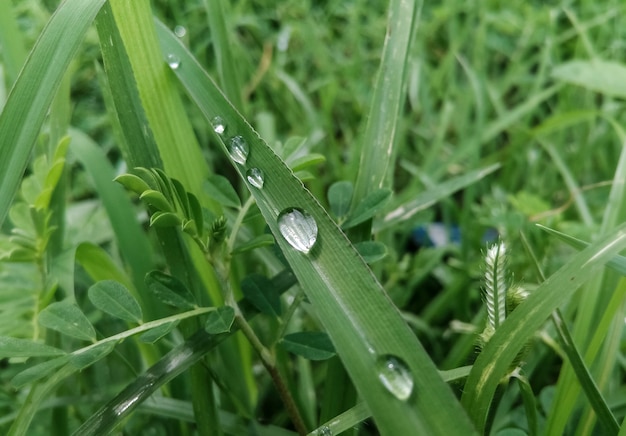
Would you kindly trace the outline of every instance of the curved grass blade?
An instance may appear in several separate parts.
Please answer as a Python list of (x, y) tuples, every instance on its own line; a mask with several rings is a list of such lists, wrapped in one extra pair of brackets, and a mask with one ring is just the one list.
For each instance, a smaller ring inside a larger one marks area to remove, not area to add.
[(580, 285), (592, 277), (595, 272), (617, 253), (626, 247), (626, 223), (601, 240), (593, 244), (575, 256), (564, 266), (540, 285), (522, 304), (515, 309), (490, 340), (478, 357), (469, 375), (462, 398), (463, 404), (480, 432), (484, 429), (491, 402), (497, 386), (517, 354), (538, 328), (545, 322), (552, 312), (567, 301)]
[(426, 191), (420, 194), (415, 198), (394, 208), (391, 212), (387, 213), (381, 222), (375, 224), (374, 231), (377, 232), (386, 229), (410, 218), (417, 213), (428, 208), (439, 201), (450, 196), (451, 194), (472, 184), (475, 183), (500, 168), (501, 164), (497, 163), (481, 169), (475, 170), (438, 184), (435, 188)]
[[(359, 392), (368, 405), (381, 432), (387, 434), (471, 434), (475, 432), (451, 390), (444, 383), (428, 355), (402, 318), (355, 249), (317, 201), (288, 168), (229, 103), (214, 83), (180, 42), (160, 23), (157, 27), (164, 54), (175, 54), (182, 64), (174, 71), (209, 122), (218, 115), (225, 120), (232, 135), (241, 135), (249, 145), (250, 152), (243, 164), (235, 165), (241, 177), (246, 182), (246, 169), (257, 167), (267, 175), (262, 189), (248, 185), (266, 221), (318, 314)], [(294, 208), (305, 211), (317, 225), (317, 235), (308, 254), (294, 248), (284, 237), (278, 223), (280, 213)], [(381, 379), (385, 370), (380, 367), (389, 355), (405, 363), (414, 385), (412, 391), (397, 396), (385, 387)], [(220, 140), (221, 145), (227, 153), (226, 145)], [(453, 421), (445, 416), (455, 416)]]
[(0, 118), (0, 224), (4, 221), (27, 164), (31, 151), (44, 120), (45, 116), (70, 62), (78, 49), (89, 26), (105, 0), (67, 0), (61, 4), (52, 16), (39, 38), (8, 97), (6, 104)]

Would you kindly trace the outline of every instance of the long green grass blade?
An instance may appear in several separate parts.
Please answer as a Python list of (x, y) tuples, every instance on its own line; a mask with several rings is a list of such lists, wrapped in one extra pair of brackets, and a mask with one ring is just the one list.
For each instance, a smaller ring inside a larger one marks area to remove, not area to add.
[(500, 164), (493, 164), (493, 165), (480, 169), (472, 171), (462, 175), (438, 184), (432, 188), (420, 194), (411, 200), (395, 207), (392, 211), (388, 212), (380, 222), (375, 224), (374, 229), (378, 231), (385, 229), (409, 219), (417, 213), (430, 207), (439, 201), (464, 188), (480, 180), (500, 168)]
[(204, 181), (208, 175), (208, 169), (177, 91), (174, 86), (167, 62), (160, 54), (154, 29), (154, 25), (149, 2), (144, 0), (131, 1), (115, 0), (110, 2), (115, 21), (128, 56), (143, 108), (168, 175), (181, 181), (187, 189), (199, 198), (204, 198), (202, 187)]
[(380, 66), (377, 77), (366, 128), (359, 147), (355, 148), (355, 156), (359, 157), (358, 173), (355, 184), (352, 205), (353, 210), (370, 191), (384, 187), (390, 187), (393, 166), (396, 153), (394, 146), (400, 111), (405, 99), (405, 78), (409, 63), (408, 61), (413, 35), (418, 25), (422, 4), (422, 0), (392, 0), (389, 6), (387, 32)]
[(2, 55), (3, 65), (6, 72), (7, 80), (9, 85), (13, 84), (17, 77), (21, 66), (26, 58), (27, 54), (23, 44), (23, 38), (18, 28), (17, 22), (12, 4), (8, 1), (0, 2), (0, 45), (2, 48)]
[(68, 66), (83, 39), (84, 35), (105, 0), (68, 0), (63, 2), (51, 18), (38, 40), (12, 89), (0, 118), (0, 224), (4, 220), (24, 172), (33, 146), (38, 135), (46, 114)]
[[(158, 25), (158, 32), (164, 54), (175, 54), (181, 62), (175, 73), (209, 121), (218, 116), (223, 118), (231, 135), (241, 135), (248, 144), (250, 151), (244, 163), (235, 166), (243, 180), (247, 182), (246, 169), (258, 168), (266, 175), (262, 189), (249, 185), (257, 204), (284, 254), (330, 336), (359, 393), (369, 407), (382, 434), (416, 434), (447, 435), (457, 433), (474, 434), (474, 430), (451, 390), (446, 386), (429, 357), (352, 245), (311, 194), (231, 105), (186, 49), (163, 25)], [(317, 225), (317, 239), (309, 254), (296, 250), (285, 238), (278, 225), (279, 213), (292, 208), (297, 208), (308, 213)], [(397, 398), (381, 381), (382, 364), (388, 360), (386, 356), (394, 356), (406, 363), (414, 386), (408, 399)], [(457, 418), (453, 422), (445, 417), (452, 414)], [(220, 141), (225, 150), (227, 145)]]
[(204, 4), (207, 11), (207, 15), (213, 41), (212, 45), (215, 52), (220, 82), (225, 94), (233, 105), (239, 110), (243, 110), (241, 81), (232, 49), (233, 45), (232, 38), (227, 25), (226, 9), (230, 4), (226, 2), (204, 0)]
[(590, 278), (596, 272), (613, 256), (626, 247), (626, 225), (622, 225), (604, 238), (593, 244), (577, 255), (558, 271), (544, 282), (518, 307), (512, 313), (492, 337), (479, 356), (474, 365), (465, 386), (462, 401), (474, 422), (480, 430), (484, 429), (491, 402), (497, 386), (506, 373), (512, 361), (525, 344), (554, 310), (566, 302), (580, 285)]

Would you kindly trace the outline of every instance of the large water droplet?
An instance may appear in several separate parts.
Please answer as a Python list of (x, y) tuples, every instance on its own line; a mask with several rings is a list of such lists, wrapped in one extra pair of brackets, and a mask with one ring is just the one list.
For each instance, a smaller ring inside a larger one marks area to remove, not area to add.
[(213, 129), (217, 134), (222, 135), (226, 132), (226, 124), (223, 118), (219, 116), (215, 116), (211, 121), (211, 124), (213, 128)]
[(413, 377), (408, 367), (404, 361), (398, 357), (391, 355), (386, 355), (379, 358), (376, 364), (379, 378), (387, 390), (400, 400), (407, 400), (411, 395), (413, 389), (414, 383)]
[(280, 232), (287, 242), (295, 249), (304, 253), (308, 253), (314, 245), (317, 239), (318, 228), (314, 218), (306, 212), (299, 209), (289, 208), (281, 212), (278, 217), (278, 224)]
[(181, 25), (177, 25), (174, 29), (174, 32), (177, 37), (181, 38), (185, 36), (187, 31), (185, 27)]
[(181, 63), (180, 58), (174, 54), (168, 54), (167, 57), (167, 62), (170, 67), (171, 68), (175, 70), (175, 69), (179, 68), (179, 67)]
[(258, 168), (251, 168), (246, 172), (246, 176), (249, 183), (253, 186), (259, 189), (262, 189), (264, 182), (264, 175), (262, 171)]
[(229, 140), (229, 151), (230, 155), (234, 161), (242, 165), (245, 165), (249, 152), (249, 147), (245, 139), (241, 136), (235, 136)]

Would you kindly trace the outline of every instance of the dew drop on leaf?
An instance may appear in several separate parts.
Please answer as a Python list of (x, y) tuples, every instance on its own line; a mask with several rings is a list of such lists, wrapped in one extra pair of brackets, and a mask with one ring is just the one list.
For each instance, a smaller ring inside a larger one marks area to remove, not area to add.
[(180, 38), (184, 37), (186, 35), (187, 31), (185, 27), (181, 25), (177, 25), (176, 27), (175, 25), (174, 31), (175, 35)]
[(308, 253), (314, 245), (317, 239), (318, 229), (315, 219), (308, 213), (299, 209), (293, 208), (289, 208), (282, 211), (278, 217), (278, 225), (281, 234), (290, 245), (297, 250), (304, 253)]
[(398, 399), (404, 401), (410, 397), (414, 386), (414, 379), (408, 367), (404, 361), (398, 357), (391, 355), (384, 355), (379, 358), (376, 363), (378, 377), (386, 389)]
[(226, 131), (226, 124), (223, 118), (219, 116), (215, 116), (211, 121), (211, 124), (216, 134), (223, 135)]
[(180, 58), (174, 54), (168, 54), (167, 57), (167, 62), (170, 67), (171, 68), (175, 70), (180, 67), (181, 63)]
[(259, 189), (262, 189), (264, 184), (264, 175), (261, 169), (255, 167), (250, 169), (246, 173), (246, 177), (249, 183), (253, 186)]
[(249, 147), (245, 139), (241, 136), (235, 136), (229, 140), (229, 151), (230, 155), (234, 161), (242, 165), (245, 164), (248, 157), (249, 151)]
[(322, 426), (317, 430), (315, 434), (318, 436), (332, 436), (333, 434), (331, 429), (327, 426)]

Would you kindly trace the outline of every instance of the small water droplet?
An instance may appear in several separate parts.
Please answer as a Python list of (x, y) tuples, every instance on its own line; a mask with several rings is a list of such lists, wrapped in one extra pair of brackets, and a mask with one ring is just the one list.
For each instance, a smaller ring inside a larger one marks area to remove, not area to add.
[(174, 29), (174, 32), (177, 37), (181, 38), (185, 36), (187, 31), (185, 27), (181, 25), (177, 25)]
[(264, 179), (264, 175), (262, 171), (258, 168), (250, 168), (246, 173), (246, 177), (249, 183), (253, 186), (259, 189), (263, 189)]
[(400, 400), (407, 400), (411, 395), (413, 389), (414, 383), (413, 377), (408, 367), (404, 361), (398, 357), (391, 355), (386, 355), (379, 358), (376, 364), (379, 378), (387, 390)]
[(174, 54), (168, 54), (167, 57), (167, 62), (171, 69), (178, 69), (181, 63), (179, 57)]
[(289, 208), (281, 212), (278, 217), (278, 224), (280, 232), (285, 239), (293, 248), (306, 254), (311, 250), (317, 240), (318, 228), (314, 218), (306, 212), (295, 208)]
[(219, 116), (215, 116), (211, 121), (211, 124), (214, 130), (217, 134), (222, 135), (226, 132), (226, 124), (223, 118)]
[(230, 155), (234, 161), (242, 165), (245, 165), (249, 152), (249, 147), (245, 139), (241, 136), (235, 136), (229, 140), (229, 149)]
[(319, 436), (332, 436), (333, 434), (331, 429), (327, 426), (322, 426), (316, 431), (316, 435)]

